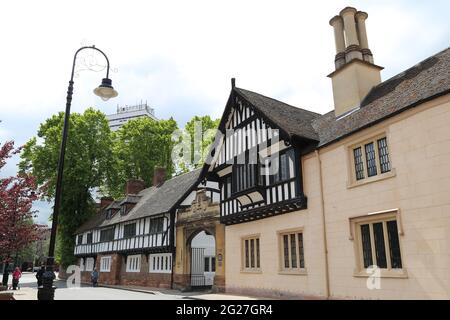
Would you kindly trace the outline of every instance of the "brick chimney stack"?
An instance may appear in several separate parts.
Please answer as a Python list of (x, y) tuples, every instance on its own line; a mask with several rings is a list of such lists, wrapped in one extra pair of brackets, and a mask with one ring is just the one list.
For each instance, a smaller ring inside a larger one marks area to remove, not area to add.
[(126, 183), (126, 189), (125, 191), (126, 195), (134, 194), (135, 195), (137, 194), (145, 188), (145, 183), (143, 180), (137, 179), (129, 179)]
[(163, 167), (155, 167), (154, 172), (152, 185), (157, 187), (161, 185), (165, 182), (166, 174), (166, 169)]

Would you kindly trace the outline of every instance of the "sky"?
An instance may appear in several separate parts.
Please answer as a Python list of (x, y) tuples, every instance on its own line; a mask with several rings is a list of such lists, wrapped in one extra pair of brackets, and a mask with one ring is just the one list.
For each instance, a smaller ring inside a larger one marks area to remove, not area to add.
[[(262, 0), (118, 1), (9, 1), (2, 4), (0, 23), (1, 37), (0, 70), (0, 144), (13, 139), (18, 147), (36, 134), (39, 124), (53, 114), (64, 110), (66, 94), (74, 52), (81, 46), (94, 44), (106, 53), (111, 63), (110, 77), (120, 96), (105, 103), (91, 92), (104, 76), (105, 69), (84, 70), (80, 59), (75, 80), (72, 112), (81, 112), (88, 107), (93, 107), (107, 114), (115, 112), (117, 105), (132, 105), (145, 100), (154, 108), (157, 117), (165, 119), (173, 117), (181, 127), (194, 115), (209, 115), (215, 119), (221, 116), (230, 91), (230, 78), (235, 77), (237, 86), (275, 98), (298, 107), (321, 113), (325, 113), (333, 109), (331, 82), (327, 75), (333, 71), (335, 50), (332, 27), (327, 22), (347, 5), (370, 14), (366, 24), (369, 43), (376, 64), (384, 67), (381, 79), (386, 80), (432, 55), (450, 46), (450, 3), (446, 0), (366, 0), (266, 1)], [(39, 210), (38, 222), (46, 224), (52, 207), (46, 203), (38, 203), (34, 206)], [(18, 158), (14, 157), (0, 173), (0, 177), (15, 175)], [(80, 58), (95, 59), (100, 65), (105, 62), (91, 50), (86, 50)]]

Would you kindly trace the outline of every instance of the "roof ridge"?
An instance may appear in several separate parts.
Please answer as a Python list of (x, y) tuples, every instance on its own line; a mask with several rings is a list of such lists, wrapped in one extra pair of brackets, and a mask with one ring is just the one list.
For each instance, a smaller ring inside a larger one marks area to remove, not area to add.
[(438, 56), (441, 54), (442, 54), (448, 50), (450, 50), (450, 46), (432, 55), (427, 57), (411, 66), (394, 75), (378, 84), (371, 89), (374, 89), (382, 85), (387, 82), (394, 80), (397, 78), (402, 76), (409, 71), (415, 68), (416, 68), (422, 64), (429, 61), (433, 58)]
[(147, 190), (154, 189), (152, 188), (157, 189), (162, 186), (167, 182), (177, 179), (188, 174), (191, 174), (197, 171), (201, 170), (201, 168), (199, 168), (186, 172), (182, 173), (178, 175), (174, 176), (169, 179), (165, 180), (164, 183), (157, 187), (152, 185), (152, 186), (149, 187), (142, 190), (140, 193)]
[(282, 101), (268, 96), (262, 94), (257, 92), (242, 88), (236, 87), (234, 89), (247, 91), (265, 98), (268, 99), (281, 103), (289, 107), (296, 109), (300, 109), (300, 110), (315, 114), (316, 115), (321, 116), (321, 114), (316, 112), (299, 107), (297, 107)]

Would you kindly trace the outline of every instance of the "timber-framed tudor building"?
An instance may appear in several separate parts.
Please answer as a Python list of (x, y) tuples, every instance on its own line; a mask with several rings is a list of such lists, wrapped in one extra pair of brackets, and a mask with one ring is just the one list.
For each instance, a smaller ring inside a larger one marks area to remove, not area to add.
[(163, 168), (156, 169), (152, 187), (146, 188), (141, 180), (128, 181), (125, 199), (118, 200), (103, 198), (98, 213), (76, 231), (74, 254), (78, 259), (84, 281), (89, 281), (90, 271), (96, 268), (100, 273), (100, 283), (186, 289), (209, 285), (219, 291), (277, 297), (368, 299), (450, 299), (450, 174), (447, 169), (450, 158), (450, 48), (445, 49), (392, 78), (383, 82), (368, 45), (365, 23), (366, 13), (347, 7), (331, 20), (336, 42), (335, 69), (329, 76), (332, 82), (335, 109), (323, 115), (292, 106), (277, 100), (236, 86), (234, 79), (211, 153), (202, 168), (167, 180)]

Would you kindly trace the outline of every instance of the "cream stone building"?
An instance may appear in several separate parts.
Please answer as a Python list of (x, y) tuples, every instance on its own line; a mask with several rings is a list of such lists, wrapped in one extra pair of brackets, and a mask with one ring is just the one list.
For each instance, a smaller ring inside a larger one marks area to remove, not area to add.
[[(204, 167), (201, 176), (220, 183), (220, 220), (225, 226), (225, 291), (283, 297), (373, 299), (450, 299), (450, 148), (450, 47), (390, 79), (381, 82), (381, 67), (376, 65), (368, 45), (365, 23), (366, 14), (348, 6), (331, 20), (336, 42), (335, 70), (330, 74), (334, 99), (334, 110), (324, 115), (297, 108), (253, 92), (236, 87), (233, 79), (231, 92), (219, 129), (221, 133), (211, 154), (211, 162)], [(277, 170), (268, 172), (275, 162)], [(251, 162), (252, 155), (256, 155), (257, 161)]]

